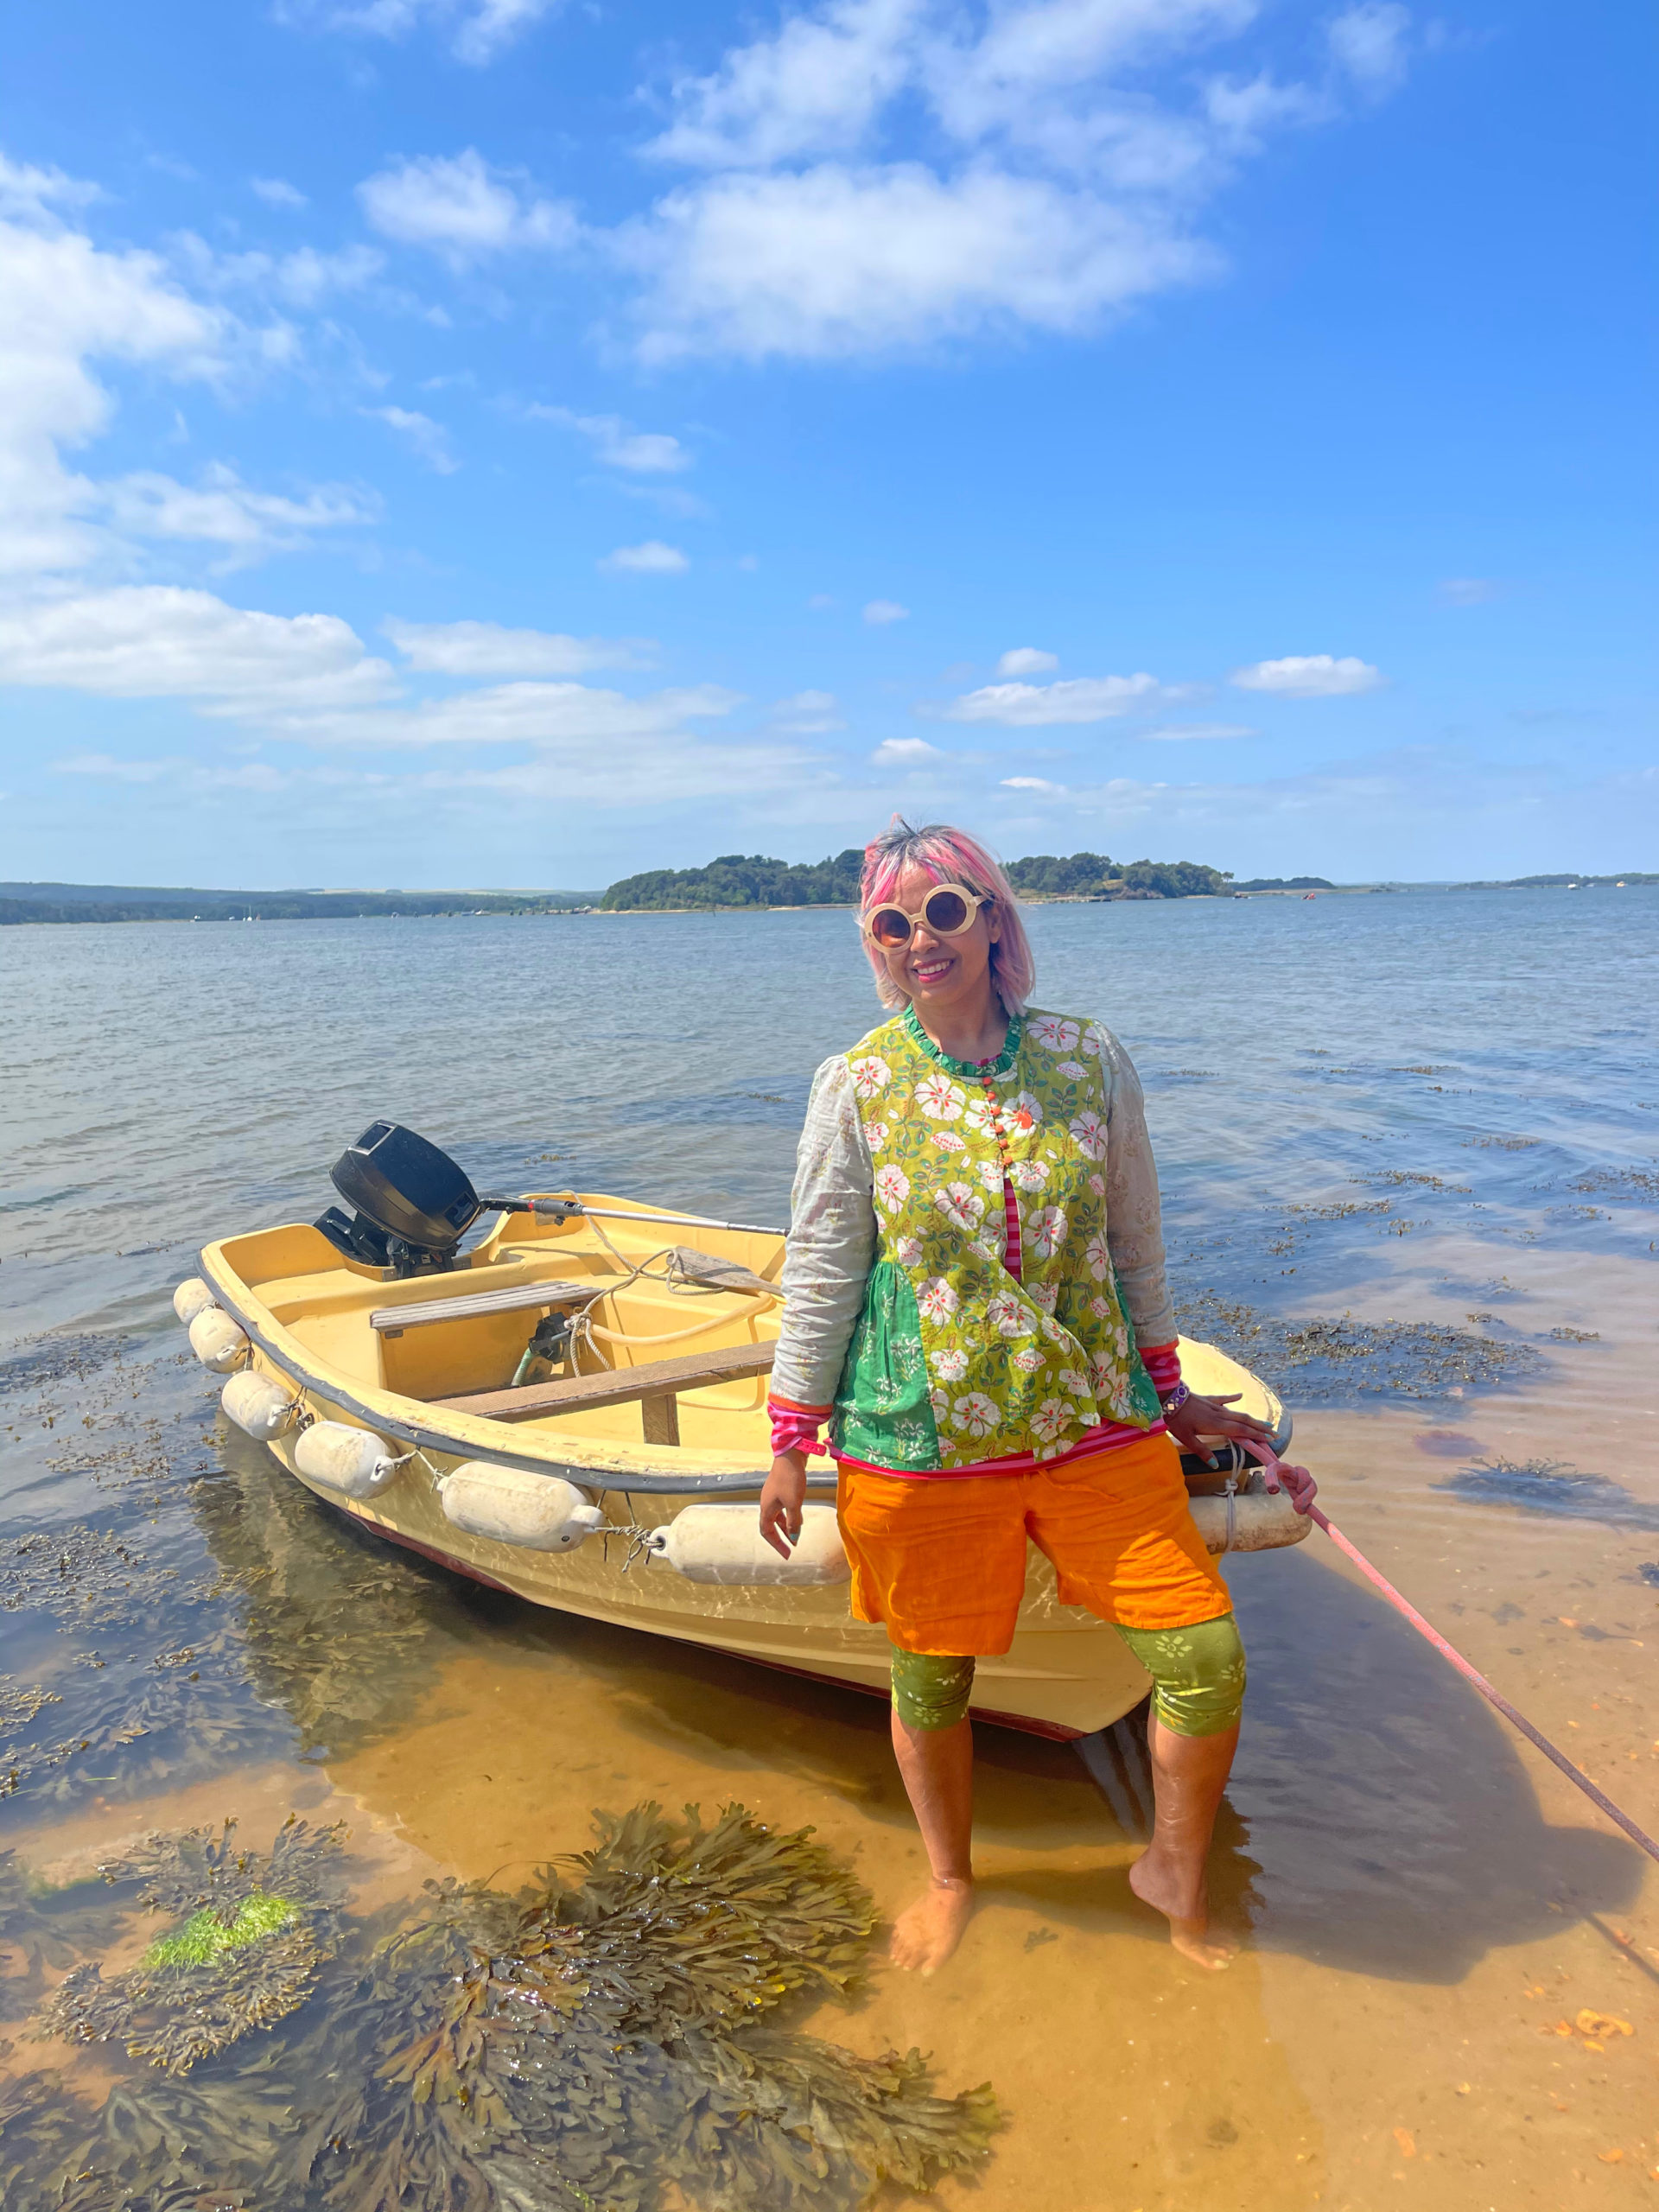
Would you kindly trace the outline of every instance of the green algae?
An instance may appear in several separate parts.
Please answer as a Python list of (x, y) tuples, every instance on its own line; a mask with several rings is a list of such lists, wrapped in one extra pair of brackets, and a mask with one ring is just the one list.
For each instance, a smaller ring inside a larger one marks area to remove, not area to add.
[(230, 1922), (222, 1921), (211, 1908), (202, 1907), (175, 1934), (156, 1940), (140, 1961), (141, 1970), (149, 1973), (162, 1967), (206, 1966), (229, 1950), (240, 1948), (286, 1929), (299, 1917), (299, 1908), (292, 1901), (256, 1892), (241, 1904)]

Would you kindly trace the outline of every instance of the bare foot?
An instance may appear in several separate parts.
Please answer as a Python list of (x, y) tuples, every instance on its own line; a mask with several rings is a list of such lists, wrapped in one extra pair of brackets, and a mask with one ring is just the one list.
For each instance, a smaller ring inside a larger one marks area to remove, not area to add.
[(1237, 1942), (1210, 1933), (1207, 1906), (1201, 1888), (1197, 1896), (1176, 1896), (1173, 1886), (1153, 1863), (1150, 1851), (1129, 1868), (1128, 1879), (1135, 1895), (1167, 1919), (1173, 1948), (1196, 1964), (1213, 1972), (1230, 1965), (1239, 1948)]
[(923, 1895), (901, 1912), (895, 1922), (890, 1948), (891, 1961), (899, 1967), (931, 1976), (957, 1949), (976, 1904), (971, 1881), (935, 1882)]

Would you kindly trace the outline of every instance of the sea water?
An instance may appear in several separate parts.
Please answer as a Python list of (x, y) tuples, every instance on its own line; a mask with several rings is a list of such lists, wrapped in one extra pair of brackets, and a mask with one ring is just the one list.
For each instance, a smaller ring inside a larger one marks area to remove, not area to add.
[[(299, 2011), (175, 2084), (122, 2044), (30, 2039), (63, 1975), (92, 1960), (115, 1979), (166, 1924), (96, 1879), (139, 1838), (237, 1819), (241, 1842), (264, 1850), (285, 1818), (347, 1822), (352, 1924), (393, 1928), (432, 1878), (517, 1883), (537, 1864), (588, 1846), (594, 1808), (741, 1802), (774, 1829), (808, 1825), (891, 1915), (925, 1872), (874, 1701), (482, 1592), (358, 1534), (223, 1424), (168, 1303), (204, 1239), (320, 1212), (330, 1161), (376, 1116), (404, 1120), (457, 1155), (480, 1187), (613, 1189), (715, 1215), (784, 1223), (795, 1137), (814, 1066), (881, 1018), (848, 914), (779, 913), (19, 928), (0, 931), (0, 2194), (19, 2204), (321, 2203), (320, 2180), (260, 2197), (188, 2150), (215, 2082), (257, 2098), (285, 2036), (323, 2054), (346, 2025)], [(1332, 1516), (1428, 1617), (1647, 1828), (1659, 1831), (1659, 890), (1637, 887), (1037, 907), (1038, 1004), (1105, 1020), (1128, 1043), (1145, 1083), (1183, 1325), (1234, 1350), (1282, 1391)], [(1315, 1535), (1229, 1570), (1251, 1661), (1247, 1722), (1213, 1859), (1215, 1904), (1245, 1946), (1220, 1977), (1175, 1959), (1124, 1880), (1143, 1833), (1145, 1775), (1123, 1731), (1072, 1747), (980, 1730), (977, 1848), (984, 1903), (956, 1961), (925, 1983), (874, 1965), (861, 1997), (793, 2019), (860, 2054), (920, 2046), (944, 2094), (989, 2080), (1007, 2121), (977, 2178), (943, 2182), (939, 2201), (995, 2212), (1526, 2207), (1644, 2200), (1659, 2163), (1659, 1877)], [(353, 2203), (353, 2145), (340, 2143), (327, 2202)], [(806, 2202), (780, 2167), (775, 2202)]]

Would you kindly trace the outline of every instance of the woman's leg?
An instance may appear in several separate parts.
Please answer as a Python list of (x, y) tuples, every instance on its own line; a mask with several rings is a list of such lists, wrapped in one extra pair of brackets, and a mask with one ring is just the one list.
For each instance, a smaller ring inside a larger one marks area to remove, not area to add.
[(1174, 1946), (1199, 1964), (1213, 1968), (1225, 1965), (1235, 1947), (1212, 1940), (1208, 1934), (1205, 1864), (1216, 1818), (1236, 1752), (1245, 1681), (1244, 1654), (1231, 1614), (1193, 1627), (1152, 1630), (1118, 1628), (1118, 1632), (1154, 1677), (1154, 1713), (1148, 1733), (1155, 1793), (1154, 1831), (1148, 1850), (1129, 1872), (1135, 1893), (1167, 1917)]
[(972, 1829), (972, 1729), (967, 1713), (974, 1675), (973, 1658), (915, 1654), (893, 1648), (892, 1738), (899, 1770), (926, 1849), (931, 1875), (930, 1887), (895, 1922), (891, 1953), (894, 1964), (929, 1974), (947, 1959), (957, 1946), (973, 1910)]

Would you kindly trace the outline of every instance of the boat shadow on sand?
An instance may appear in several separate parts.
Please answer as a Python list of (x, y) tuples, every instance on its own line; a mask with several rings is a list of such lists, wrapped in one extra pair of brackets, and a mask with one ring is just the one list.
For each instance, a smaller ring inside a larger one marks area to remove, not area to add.
[[(1398, 1615), (1314, 1555), (1301, 1550), (1253, 1556), (1234, 1590), (1249, 1656), (1250, 1689), (1240, 1758), (1218, 1828), (1211, 1891), (1220, 1915), (1249, 1929), (1251, 1943), (1361, 1974), (1449, 1986), (1489, 1951), (1555, 1932), (1588, 1914), (1628, 1910), (1641, 1885), (1641, 1855), (1624, 1840), (1592, 1824), (1551, 1826), (1514, 1736)], [(481, 1657), (511, 1669), (512, 1718), (493, 1726), (555, 1744), (575, 1687), (602, 1712), (603, 1768), (632, 1770), (667, 1753), (709, 1800), (730, 1793), (765, 1809), (772, 1782), (906, 1833), (910, 1819), (888, 1747), (885, 1704), (857, 1692), (528, 1605), (384, 1548), (270, 1471), (245, 1464), (230, 1491), (217, 1486), (207, 1534), (223, 1564), (250, 1548), (268, 1562), (275, 1522), (287, 1564), (246, 1586), (245, 1625), (253, 1678), (315, 1743), (333, 1718), (359, 1745), (397, 1736), (423, 1713), (447, 1705), (447, 1659)], [(1070, 1745), (984, 1726), (978, 1730), (977, 1828), (988, 1870), (985, 1892), (1077, 1927), (1160, 1936), (1124, 1879), (1151, 1807), (1142, 1719)], [(377, 1654), (372, 1621), (357, 1610), (296, 1650), (295, 1610), (361, 1571), (410, 1588), (388, 1613), (389, 1641)], [(375, 1770), (395, 1796), (404, 1761), (387, 1758)]]
[[(1239, 1759), (1217, 1827), (1210, 1887), (1218, 1916), (1249, 1929), (1254, 1948), (1292, 1953), (1352, 1974), (1439, 1986), (1459, 1983), (1487, 1952), (1554, 1933), (1591, 1914), (1628, 1910), (1640, 1889), (1644, 1861), (1624, 1839), (1592, 1825), (1551, 1826), (1512, 1735), (1485, 1704), (1387, 1606), (1318, 1560), (1287, 1552), (1252, 1560), (1234, 1592), (1249, 1656), (1250, 1689)], [(1128, 1891), (1126, 1869), (1149, 1829), (1151, 1796), (1142, 1713), (1070, 1745), (982, 1726), (976, 1732), (976, 1818), (985, 1898), (1035, 1908), (1050, 1922), (1162, 1941), (1160, 1927)], [(825, 1684), (793, 1681), (713, 1654), (679, 1649), (671, 1667), (617, 1631), (582, 1631), (591, 1658), (609, 1672), (645, 1676), (619, 1703), (641, 1737), (698, 1745), (714, 1771), (739, 1771), (743, 1791), (760, 1795), (754, 1764), (810, 1777), (877, 1821), (907, 1827), (909, 1817), (887, 1746), (887, 1713), (879, 1701)], [(566, 1643), (569, 1627), (536, 1617), (511, 1631)], [(1076, 1859), (1084, 1850), (1094, 1864), (1045, 1867), (1044, 1855)], [(1125, 1846), (1106, 1866), (1088, 1846)]]

